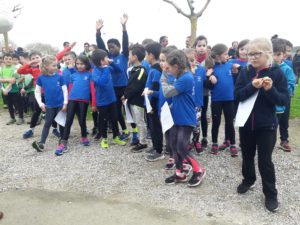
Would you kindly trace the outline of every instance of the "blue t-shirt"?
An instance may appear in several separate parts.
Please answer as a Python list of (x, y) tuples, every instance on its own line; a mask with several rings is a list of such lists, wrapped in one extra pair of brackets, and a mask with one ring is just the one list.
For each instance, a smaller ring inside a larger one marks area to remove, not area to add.
[(249, 62), (244, 60), (238, 59), (233, 59), (229, 60), (229, 63), (233, 64), (237, 64), (241, 66), (243, 68), (247, 67), (248, 63)]
[(38, 78), (36, 84), (44, 89), (45, 103), (46, 107), (51, 108), (59, 107), (63, 106), (64, 100), (63, 92), (62, 87), (65, 83), (63, 76), (62, 76), (57, 73), (56, 73), (52, 75), (47, 75), (41, 74)]
[(203, 105), (203, 94), (204, 82), (206, 78), (206, 72), (205, 68), (199, 65), (198, 65), (195, 71), (194, 77), (195, 85), (194, 95), (196, 107), (202, 107)]
[(92, 74), (92, 78), (94, 82), (96, 93), (96, 102), (97, 106), (106, 106), (114, 102), (116, 102), (116, 98), (114, 90), (113, 85), (111, 74), (111, 70), (110, 67), (94, 67), (93, 73)]
[(184, 126), (196, 126), (196, 118), (195, 105), (193, 93), (194, 89), (194, 78), (191, 72), (187, 72), (181, 76), (175, 81), (174, 85), (175, 89), (180, 93), (172, 98), (172, 102), (171, 111), (174, 122), (175, 125)]
[(146, 88), (150, 88), (148, 89), (153, 90), (153, 93), (149, 96), (151, 100), (152, 96), (154, 98), (159, 98), (159, 89), (157, 90), (155, 92), (153, 84), (154, 85), (156, 82), (159, 86), (160, 89), (160, 84), (161, 72), (155, 68), (151, 67), (149, 71), (148, 78), (147, 76)]
[(147, 73), (148, 75), (151, 67), (151, 66), (149, 62), (145, 59), (144, 59), (141, 63), (142, 66), (146, 68)]
[(227, 63), (221, 64), (216, 64), (213, 69), (214, 70), (214, 74), (217, 80), (217, 83), (216, 83), (211, 91), (211, 98), (213, 102), (216, 101), (233, 101), (234, 99), (234, 83), (232, 73), (231, 74), (232, 64), (228, 62)]
[(90, 99), (91, 90), (90, 89), (90, 84), (92, 80), (92, 75), (90, 71), (80, 72), (79, 71), (77, 72), (72, 74), (70, 79), (70, 83), (72, 83), (72, 88), (69, 95), (69, 99), (72, 100), (82, 100), (89, 101)]

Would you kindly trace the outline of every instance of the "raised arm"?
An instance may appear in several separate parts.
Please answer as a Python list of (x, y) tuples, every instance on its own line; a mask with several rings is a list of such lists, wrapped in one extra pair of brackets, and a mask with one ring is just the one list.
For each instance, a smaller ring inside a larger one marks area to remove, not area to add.
[(97, 46), (98, 48), (103, 50), (107, 52), (109, 51), (107, 50), (104, 42), (101, 36), (101, 29), (102, 29), (104, 25), (104, 21), (102, 19), (98, 19), (96, 22), (96, 40)]
[(126, 24), (128, 20), (128, 16), (127, 14), (123, 14), (123, 15), (120, 19), (120, 20), (122, 27), (123, 34), (122, 37), (122, 54), (127, 57), (129, 56), (129, 40), (127, 31), (126, 26)]

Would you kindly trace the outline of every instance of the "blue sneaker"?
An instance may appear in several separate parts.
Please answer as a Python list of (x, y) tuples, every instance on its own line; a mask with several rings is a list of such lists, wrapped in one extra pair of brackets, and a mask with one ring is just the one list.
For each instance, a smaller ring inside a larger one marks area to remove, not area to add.
[(59, 144), (57, 147), (56, 151), (55, 149), (55, 154), (56, 156), (60, 156), (64, 154), (65, 153), (67, 148), (66, 147), (64, 144)]
[(29, 138), (33, 136), (33, 131), (31, 130), (27, 130), (23, 135), (23, 139), (25, 139)]
[(130, 134), (130, 133), (127, 134), (123, 132), (122, 133), (119, 138), (120, 138), (121, 141), (127, 140), (129, 138)]
[(55, 128), (54, 130), (53, 128), (52, 134), (56, 136), (57, 138), (61, 138), (61, 135), (59, 131)]
[(137, 132), (133, 132), (132, 135), (132, 140), (130, 146), (134, 146), (138, 144), (139, 142), (138, 133)]
[(80, 143), (84, 146), (89, 146), (90, 144), (89, 140), (87, 139), (89, 138), (83, 137), (80, 139)]

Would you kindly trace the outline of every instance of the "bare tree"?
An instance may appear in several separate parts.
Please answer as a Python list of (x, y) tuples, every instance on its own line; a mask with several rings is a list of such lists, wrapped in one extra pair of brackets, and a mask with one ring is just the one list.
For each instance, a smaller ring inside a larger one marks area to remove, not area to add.
[(57, 55), (55, 54), (59, 51), (58, 48), (51, 46), (53, 45), (37, 42), (33, 43), (31, 43), (25, 46), (26, 49), (30, 51), (35, 50), (40, 52), (44, 55)]
[(163, 1), (172, 5), (177, 11), (179, 13), (186, 17), (190, 20), (191, 28), (191, 43), (195, 43), (194, 42), (196, 38), (197, 28), (197, 24), (198, 18), (202, 16), (203, 12), (205, 11), (209, 4), (211, 0), (206, 0), (206, 2), (203, 7), (199, 12), (195, 12), (195, 8), (193, 4), (194, 4), (194, 0), (187, 0), (188, 5), (190, 9), (190, 13), (189, 14), (185, 12), (175, 3), (171, 0), (163, 0)]

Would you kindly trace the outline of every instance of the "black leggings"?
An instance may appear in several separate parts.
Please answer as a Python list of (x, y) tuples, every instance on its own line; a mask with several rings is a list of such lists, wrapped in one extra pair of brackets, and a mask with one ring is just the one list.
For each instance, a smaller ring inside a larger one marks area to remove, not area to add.
[(169, 139), (168, 144), (170, 145), (170, 149), (172, 149), (172, 153), (175, 160), (176, 168), (177, 170), (181, 170), (182, 172), (183, 166), (183, 161), (186, 160), (191, 164), (194, 172), (199, 172), (200, 168), (199, 164), (198, 163), (193, 157), (190, 153), (190, 152), (187, 148), (193, 129), (193, 127), (187, 126), (178, 126), (174, 125), (169, 131), (168, 135)]
[(15, 113), (14, 106), (17, 109), (19, 114), (19, 118), (23, 119), (23, 104), (22, 99), (20, 93), (8, 93), (8, 95), (6, 97), (9, 113), (11, 118), (14, 119), (15, 119)]
[(114, 89), (117, 101), (116, 100), (117, 120), (118, 121), (123, 131), (124, 130), (126, 129), (126, 125), (122, 111), (123, 107), (123, 105), (121, 99), (121, 98), (124, 94), (126, 87), (126, 86), (122, 87), (114, 87)]
[(201, 112), (201, 123), (202, 135), (203, 137), (207, 137), (208, 125), (207, 116), (207, 112), (209, 100), (209, 96), (203, 96), (203, 106)]
[[(57, 107), (53, 108), (46, 108), (45, 121), (44, 127), (43, 127), (41, 139), (41, 143), (45, 144), (47, 138), (49, 133), (49, 130), (54, 121), (54, 120), (56, 116), (62, 108), (63, 107)], [(63, 134), (63, 132), (64, 128), (61, 126), (59, 126), (60, 133)]]
[(252, 131), (245, 128), (241, 128), (239, 129), (242, 154), (242, 173), (244, 178), (243, 182), (251, 186), (256, 181), (255, 166), (254, 162), (256, 150), (258, 154), (258, 166), (259, 170), (262, 180), (263, 192), (266, 197), (277, 197), (277, 192), (275, 184), (276, 181), (274, 165), (272, 161), (272, 154), (276, 141), (276, 130), (256, 130)]
[(88, 102), (74, 101), (70, 100), (67, 107), (67, 115), (66, 122), (63, 135), (62, 136), (62, 140), (63, 140), (67, 141), (69, 137), (70, 133), (71, 126), (72, 126), (75, 114), (77, 115), (79, 123), (81, 130), (81, 137), (87, 137), (86, 128), (86, 120), (87, 112), (89, 104)]
[(223, 111), (225, 119), (225, 136), (230, 142), (230, 144), (234, 145), (235, 143), (235, 132), (233, 123), (234, 115), (234, 102), (232, 101), (219, 101), (215, 102), (211, 102), (212, 119), (212, 142), (214, 143), (218, 143), (218, 134), (221, 121), (222, 110)]
[(111, 122), (113, 134), (113, 138), (119, 136), (118, 120), (116, 103), (114, 102), (109, 105), (105, 106), (98, 106), (97, 108), (99, 113), (98, 117), (100, 122), (99, 121), (99, 126), (98, 128), (99, 132), (103, 138), (107, 138), (107, 134), (108, 122), (109, 120)]

